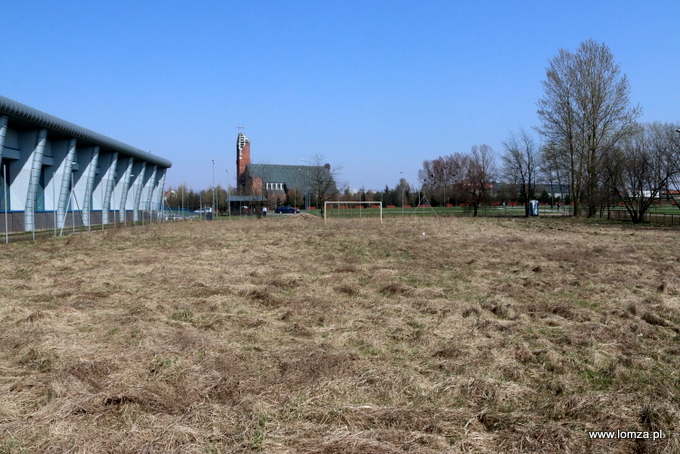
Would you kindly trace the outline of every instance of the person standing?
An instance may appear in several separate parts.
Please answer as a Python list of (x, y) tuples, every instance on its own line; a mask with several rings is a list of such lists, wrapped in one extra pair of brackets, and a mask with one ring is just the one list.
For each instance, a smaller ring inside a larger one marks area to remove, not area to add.
[(262, 209), (262, 216), (265, 217), (266, 217), (267, 211), (268, 211), (266, 206), (263, 206)]

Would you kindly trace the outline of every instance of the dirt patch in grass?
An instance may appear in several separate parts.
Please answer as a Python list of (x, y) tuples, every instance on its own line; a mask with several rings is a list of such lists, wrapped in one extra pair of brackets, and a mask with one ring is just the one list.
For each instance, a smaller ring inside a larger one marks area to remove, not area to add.
[[(488, 219), (389, 219), (381, 228), (374, 219), (338, 220), (326, 225), (312, 217), (226, 222), (187, 222), (112, 230), (3, 246), (0, 253), (0, 452), (329, 453), (554, 452), (679, 453), (678, 439), (671, 437), (680, 422), (680, 260), (676, 250), (677, 230), (602, 224), (563, 219), (502, 220)], [(588, 430), (662, 431), (670, 437), (660, 440), (590, 440)]]

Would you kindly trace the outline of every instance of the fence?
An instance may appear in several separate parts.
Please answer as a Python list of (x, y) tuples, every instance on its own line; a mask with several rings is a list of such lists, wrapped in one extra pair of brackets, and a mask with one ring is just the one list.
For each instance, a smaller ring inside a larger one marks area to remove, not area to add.
[(83, 212), (78, 210), (67, 211), (64, 220), (63, 226), (57, 225), (57, 211), (44, 211), (36, 212), (34, 216), (35, 231), (25, 231), (25, 213), (21, 211), (0, 211), (0, 232), (5, 234), (5, 243), (17, 240), (48, 236), (87, 230), (100, 230), (117, 227), (149, 224), (195, 218), (194, 214), (187, 210), (174, 210), (167, 207), (163, 210), (138, 210), (138, 221), (134, 221), (134, 210), (128, 210), (124, 212), (117, 210), (109, 210), (109, 220), (108, 224), (102, 224), (103, 211), (99, 210), (90, 212), (90, 225), (86, 225), (83, 221)]
[[(656, 213), (646, 213), (643, 217), (643, 222), (650, 223), (673, 226), (674, 225), (680, 225), (680, 213), (676, 214)], [(609, 212), (608, 219), (620, 221), (631, 221), (632, 218), (630, 214), (627, 210), (611, 210)]]

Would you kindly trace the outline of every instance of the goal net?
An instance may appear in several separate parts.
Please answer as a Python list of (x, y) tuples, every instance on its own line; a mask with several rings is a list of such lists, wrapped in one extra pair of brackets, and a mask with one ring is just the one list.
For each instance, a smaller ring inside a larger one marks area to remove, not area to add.
[(383, 215), (382, 202), (370, 201), (326, 201), (324, 204), (324, 223), (329, 219), (336, 218), (359, 218), (368, 217), (379, 218), (382, 225), (383, 219)]

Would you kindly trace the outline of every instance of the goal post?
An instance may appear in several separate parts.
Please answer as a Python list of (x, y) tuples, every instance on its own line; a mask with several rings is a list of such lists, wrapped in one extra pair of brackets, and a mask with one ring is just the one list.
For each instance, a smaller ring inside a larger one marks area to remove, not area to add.
[[(367, 205), (367, 208), (372, 209), (379, 208), (379, 214), (380, 224), (384, 223), (383, 222), (383, 213), (382, 202), (372, 201), (325, 201), (324, 204), (324, 223), (328, 222), (327, 221), (328, 207), (336, 204), (339, 210), (344, 208), (345, 209), (353, 205)], [(361, 217), (361, 210), (359, 213), (359, 217)]]

